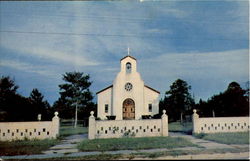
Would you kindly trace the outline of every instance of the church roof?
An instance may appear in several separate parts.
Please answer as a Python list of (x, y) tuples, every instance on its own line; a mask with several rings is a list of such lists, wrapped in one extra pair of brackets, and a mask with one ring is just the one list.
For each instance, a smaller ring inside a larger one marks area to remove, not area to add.
[(129, 57), (135, 60), (137, 59), (129, 55), (128, 55), (124, 57), (119, 61), (121, 61), (126, 58)]
[[(97, 92), (96, 94), (98, 94), (114, 86), (112, 85), (109, 86)], [(152, 88), (146, 85), (143, 85), (147, 88), (149, 88), (149, 89), (154, 91), (160, 94), (160, 92), (155, 89)]]
[(160, 92), (146, 85), (143, 85), (146, 87), (160, 94)]
[(112, 85), (109, 86), (97, 92), (96, 94), (98, 94), (106, 90), (107, 89), (111, 88), (112, 87), (114, 86)]

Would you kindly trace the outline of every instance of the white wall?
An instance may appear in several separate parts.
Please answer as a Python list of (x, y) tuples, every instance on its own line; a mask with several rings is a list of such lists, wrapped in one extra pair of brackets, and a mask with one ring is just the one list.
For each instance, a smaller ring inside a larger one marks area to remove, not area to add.
[(55, 113), (55, 115), (52, 120), (53, 121), (44, 121), (24, 122), (0, 122), (0, 140), (3, 141), (19, 140), (28, 139), (39, 139), (52, 138), (56, 138), (59, 134), (59, 117), (56, 115), (59, 113)]
[[(123, 112), (122, 114), (123, 106), (123, 101), (128, 98), (130, 98), (134, 100), (135, 104), (135, 119), (140, 119), (142, 114), (143, 114), (144, 96), (144, 83), (140, 75), (136, 70), (136, 62), (133, 58), (127, 57), (121, 61), (121, 70), (117, 75), (114, 81), (113, 82), (113, 99), (114, 115), (116, 115), (116, 119), (118, 120), (122, 120), (123, 118)], [(131, 64), (132, 70), (130, 74), (126, 73), (126, 63), (127, 63), (130, 62)], [(125, 88), (125, 84), (129, 82), (133, 85), (133, 87), (131, 91), (126, 91)]]
[[(98, 93), (97, 97), (98, 101), (96, 102), (98, 102), (97, 107), (98, 105), (97, 116), (98, 117), (100, 117), (102, 119), (106, 119), (106, 116), (109, 115), (113, 115), (112, 106), (112, 92), (113, 88), (111, 87), (109, 88), (104, 91), (100, 93)], [(105, 113), (105, 104), (108, 104), (108, 113)]]
[(196, 133), (210, 133), (229, 132), (241, 132), (248, 131), (250, 130), (249, 125), (249, 117), (223, 117), (199, 118), (199, 116), (196, 112), (196, 110), (195, 109), (193, 116), (193, 132)]
[(162, 136), (168, 136), (168, 118), (166, 114), (165, 113), (166, 111), (164, 110), (164, 114), (162, 115), (162, 119), (155, 119), (135, 120), (98, 120), (96, 121), (94, 115), (93, 117), (94, 112), (91, 112), (91, 116), (89, 118), (89, 128), (88, 137), (89, 139), (104, 138), (115, 138), (124, 137), (125, 133), (129, 131), (130, 131), (130, 134), (134, 133), (136, 138), (137, 137), (141, 137)]
[[(159, 100), (160, 94), (152, 90), (145, 86), (144, 87), (144, 110), (143, 115), (152, 115), (152, 116), (159, 113)], [(149, 112), (148, 108), (148, 104), (152, 104), (152, 112)]]

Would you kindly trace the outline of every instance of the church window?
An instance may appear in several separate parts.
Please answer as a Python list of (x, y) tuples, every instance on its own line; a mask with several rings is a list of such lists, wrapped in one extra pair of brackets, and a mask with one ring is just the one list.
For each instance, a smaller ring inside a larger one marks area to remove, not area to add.
[(126, 73), (131, 73), (131, 63), (127, 62), (129, 63), (126, 63)]
[(108, 104), (105, 104), (105, 113), (108, 113)]
[(148, 108), (149, 112), (152, 112), (152, 104), (148, 104)]
[(133, 86), (131, 83), (126, 83), (125, 86), (125, 90), (128, 91), (132, 90)]

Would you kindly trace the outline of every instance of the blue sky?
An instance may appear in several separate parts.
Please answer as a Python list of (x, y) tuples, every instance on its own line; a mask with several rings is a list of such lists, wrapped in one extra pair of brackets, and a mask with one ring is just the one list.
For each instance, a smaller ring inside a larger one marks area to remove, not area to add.
[(127, 55), (127, 47), (130, 47), (131, 55), (137, 58), (138, 70), (146, 84), (160, 91), (162, 97), (171, 84), (178, 78), (185, 80), (192, 88), (191, 93), (194, 94), (196, 100), (202, 99), (206, 100), (213, 95), (225, 90), (230, 82), (236, 81), (244, 87), (245, 83), (249, 80), (249, 6), (248, 1), (145, 1), (76, 1), (72, 2), (58, 1), (36, 2), (32, 1), (14, 2), (0, 2), (0, 75), (9, 76), (14, 79), (19, 86), (18, 93), (28, 97), (33, 88), (38, 88), (52, 105), (59, 96), (59, 84), (63, 83), (62, 76), (65, 72), (78, 71), (90, 74), (92, 83), (91, 89), (94, 94), (98, 91), (112, 84), (112, 82), (120, 68), (120, 59)]

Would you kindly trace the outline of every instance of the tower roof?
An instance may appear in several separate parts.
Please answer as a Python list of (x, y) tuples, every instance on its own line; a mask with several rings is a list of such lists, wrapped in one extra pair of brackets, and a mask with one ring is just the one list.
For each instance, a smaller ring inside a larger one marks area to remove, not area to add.
[(119, 61), (121, 61), (126, 58), (129, 57), (135, 60), (137, 59), (129, 55), (128, 55), (124, 57)]

